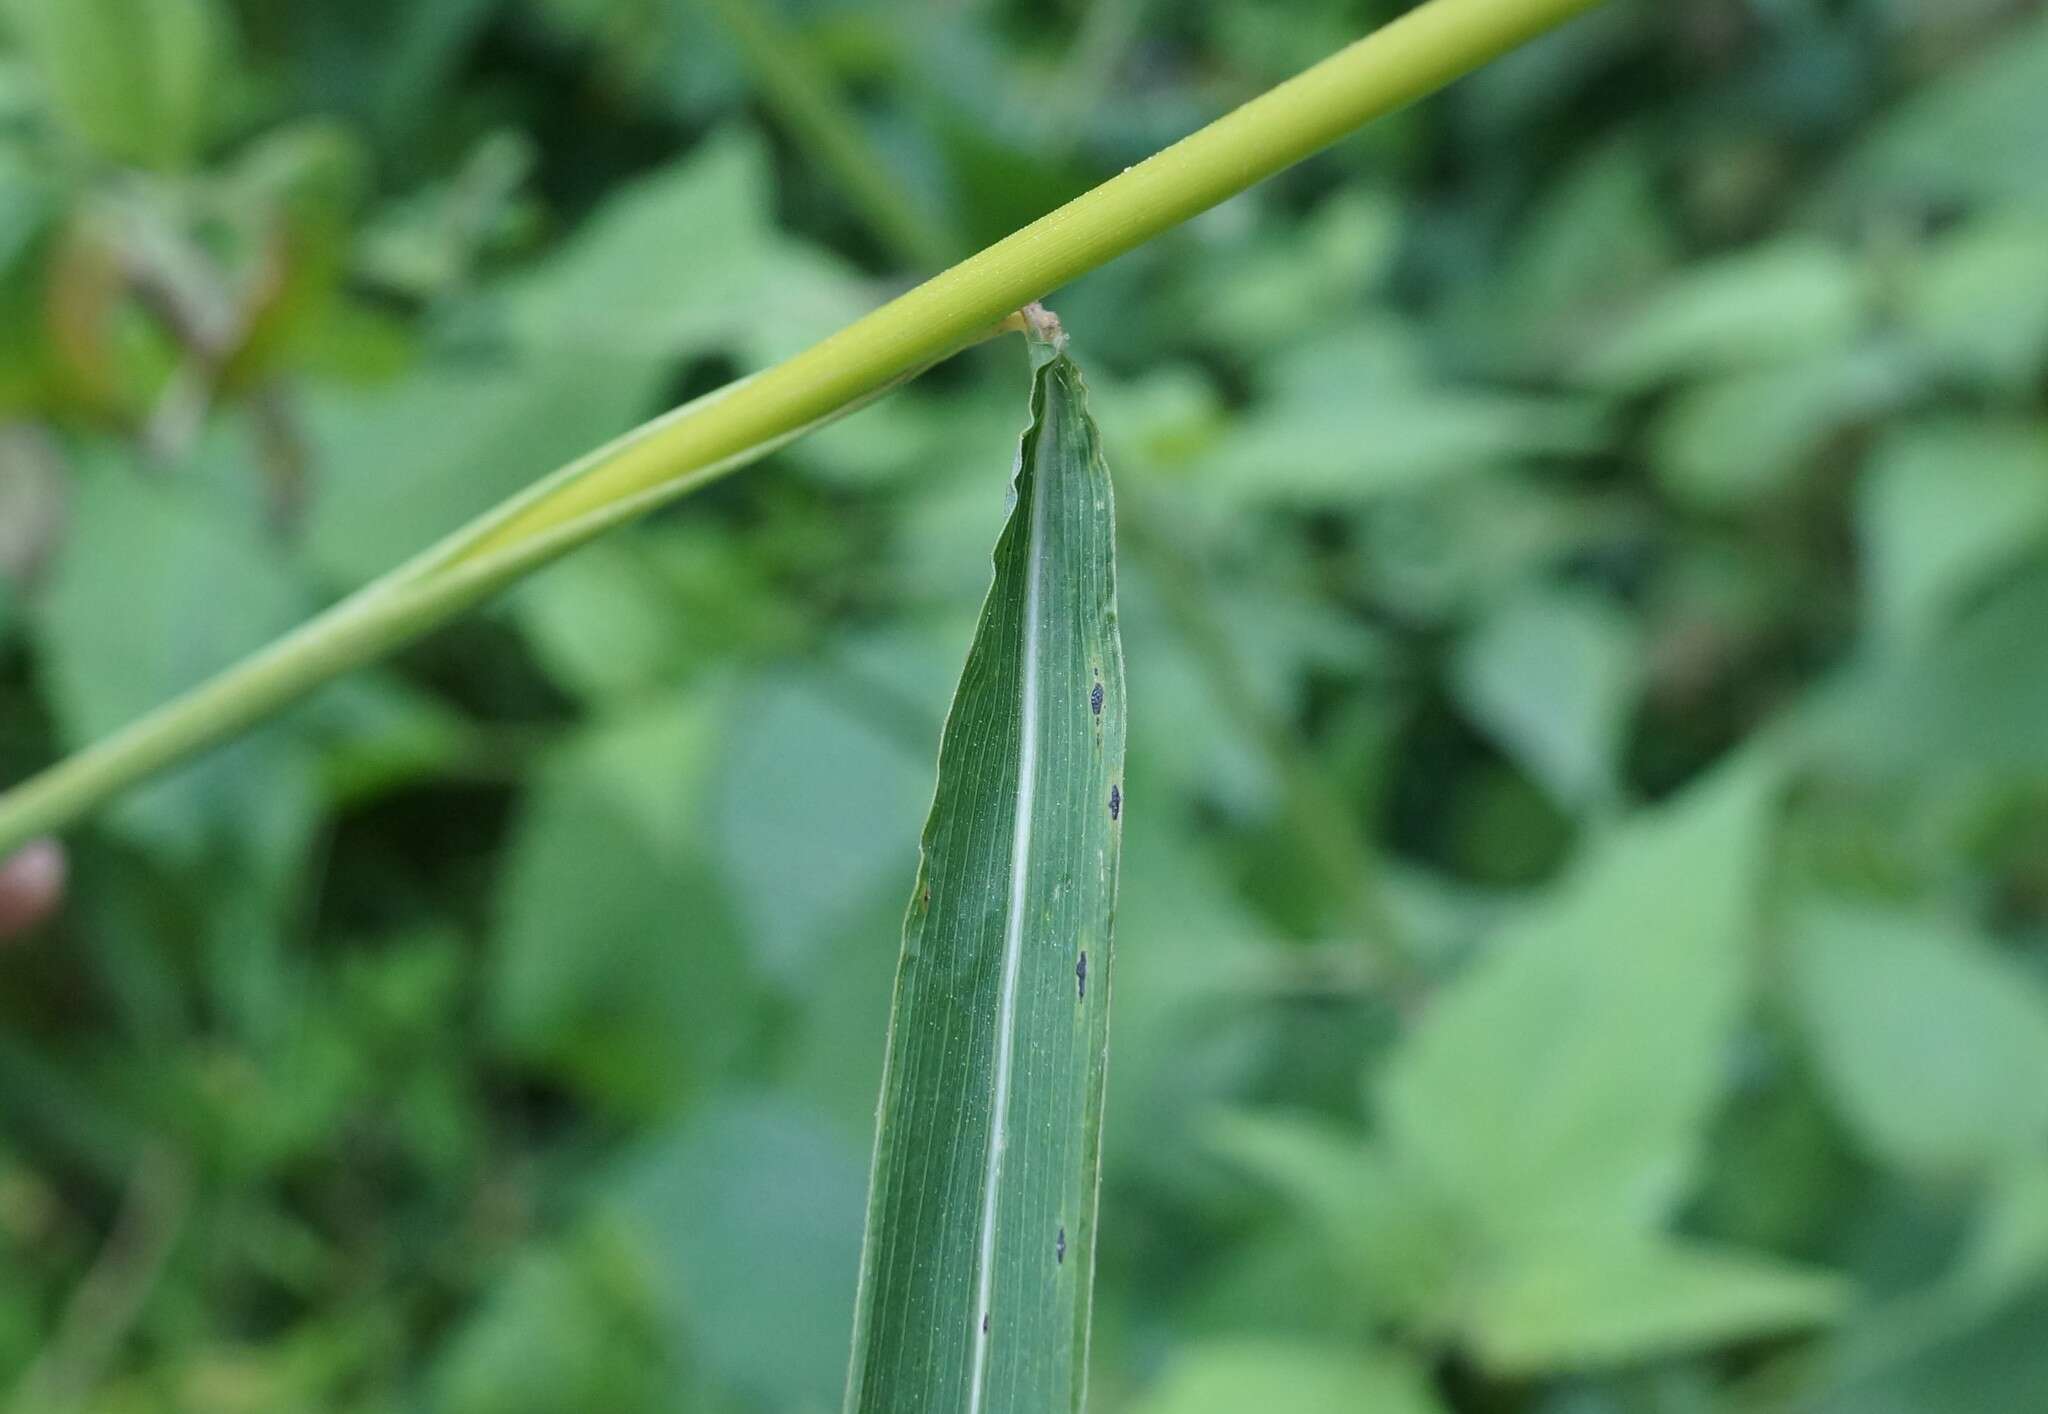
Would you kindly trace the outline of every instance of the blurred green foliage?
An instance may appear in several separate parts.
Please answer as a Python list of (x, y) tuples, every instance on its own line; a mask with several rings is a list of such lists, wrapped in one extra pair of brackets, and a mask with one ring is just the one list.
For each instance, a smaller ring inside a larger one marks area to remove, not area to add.
[[(1093, 1393), (1099, 1410), (1433, 1414), (2009, 1414), (2048, 1405), (2048, 16), (2020, 0), (1619, 0), (1579, 24), (1061, 292), (1122, 485), (1133, 733)], [(0, 1389), (22, 1413), (826, 1411), (839, 1398), (890, 977), (942, 713), (982, 591), (1024, 394), (1021, 355), (998, 345), (535, 579), (481, 615), (115, 808), (79, 839), (66, 917), (0, 960)], [(0, 779), (12, 780), (186, 686), (540, 473), (670, 403), (801, 346), (905, 284), (904, 254), (995, 237), (1399, 10), (1397, 4), (749, 2), (798, 58), (767, 77), (728, 27), (740, 0), (4, 0), (0, 46)], [(841, 113), (852, 143), (819, 143), (816, 112)]]

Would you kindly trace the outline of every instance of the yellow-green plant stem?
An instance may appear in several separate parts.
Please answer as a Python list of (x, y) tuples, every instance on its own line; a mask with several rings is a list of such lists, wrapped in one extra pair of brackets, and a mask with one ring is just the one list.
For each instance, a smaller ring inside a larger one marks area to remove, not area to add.
[(1595, 4), (1594, 0), (1432, 0), (1376, 32), (753, 379), (742, 397), (727, 398), (698, 418), (673, 424), (668, 437), (636, 457), (600, 467), (496, 526), (477, 551), (581, 514), (690, 467), (723, 460), (753, 443), (814, 422), (910, 370), (932, 364), (1007, 314), (1336, 141), (1365, 122), (1401, 107)]
[(846, 413), (994, 330), (1011, 312), (1324, 147), (1371, 119), (1397, 109), (1591, 6), (1598, 0), (1431, 0), (1414, 11), (782, 363), (654, 421), (564, 469), (263, 651), (129, 727), (0, 796), (0, 856), (38, 834), (61, 828), (125, 787), (268, 716), (325, 681), (399, 647), (607, 528), (768, 454), (804, 432)]
[(270, 716), (330, 680), (389, 653), (490, 597), (505, 586), (610, 528), (710, 479), (766, 456), (819, 424), (800, 427), (672, 483), (626, 495), (573, 521), (541, 529), (483, 553), (464, 554), (476, 537), (594, 467), (627, 457), (672, 424), (747, 385), (743, 381), (684, 406), (571, 464), (400, 568), (380, 578), (236, 665), (121, 730), (0, 795), (0, 858), (39, 834), (62, 828), (117, 792)]

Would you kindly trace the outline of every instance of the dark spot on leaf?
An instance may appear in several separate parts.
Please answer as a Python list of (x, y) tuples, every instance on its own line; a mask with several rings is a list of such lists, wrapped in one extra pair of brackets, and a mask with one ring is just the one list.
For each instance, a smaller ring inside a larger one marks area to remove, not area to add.
[(1066, 1234), (1063, 1226), (1059, 1228), (1056, 1240), (1056, 1260), (1059, 1264), (1063, 1264), (1066, 1247)]
[(1119, 786), (1113, 784), (1109, 795), (1109, 811), (1113, 820), (1120, 819), (1122, 800)]
[(920, 899), (921, 907), (928, 909), (931, 901), (931, 891), (928, 883), (922, 887)]
[(1076, 971), (1079, 998), (1085, 999), (1085, 995), (1087, 975), (1087, 954), (1083, 949), (1079, 955), (1075, 971)]
[(981, 1320), (981, 1330), (983, 1334), (987, 1334), (989, 1330), (989, 1313), (984, 1310)]
[(1096, 683), (1090, 694), (1090, 704), (1092, 713), (1098, 716), (1101, 712), (1104, 699), (1104, 691), (1101, 683)]

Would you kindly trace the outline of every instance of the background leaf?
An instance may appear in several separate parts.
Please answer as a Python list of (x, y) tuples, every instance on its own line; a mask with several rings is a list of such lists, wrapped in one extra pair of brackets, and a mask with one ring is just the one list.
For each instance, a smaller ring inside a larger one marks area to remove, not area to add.
[(1472, 1338), (1479, 1357), (1502, 1374), (1518, 1375), (1640, 1362), (1684, 1350), (1826, 1323), (1847, 1307), (1850, 1289), (1839, 1278), (1748, 1255), (1660, 1241), (1649, 1241), (1574, 1250), (1530, 1251), (1484, 1281), (1473, 1299)]
[(1181, 1358), (1149, 1395), (1133, 1407), (1145, 1414), (1218, 1414), (1254, 1403), (1284, 1414), (1337, 1414), (1341, 1411), (1373, 1410), (1378, 1414), (1431, 1414), (1440, 1408), (1418, 1373), (1395, 1356), (1322, 1349), (1288, 1343), (1243, 1341), (1198, 1347)]
[(36, 61), (55, 111), (78, 139), (105, 158), (154, 166), (172, 166), (191, 160), (208, 134), (218, 101), (221, 67), (230, 40), (227, 15), (213, 0), (9, 0), (13, 21)]
[(736, 1054), (750, 1032), (748, 1013), (729, 1004), (748, 974), (744, 943), (697, 837), (701, 797), (689, 787), (708, 767), (707, 710), (669, 703), (572, 745), (547, 769), (518, 830), (501, 887), (491, 1003), (495, 1030), (515, 1052), (545, 1061), (607, 1103), (642, 1112), (672, 1108), (700, 1092)]
[(612, 199), (548, 268), (515, 284), (506, 297), (514, 337), (533, 348), (575, 355), (679, 356), (738, 346), (760, 361), (794, 352), (862, 312), (864, 305), (847, 273), (834, 261), (785, 240), (770, 221), (766, 155), (753, 137), (734, 131), (707, 143), (701, 152)]
[(668, 1317), (682, 1334), (681, 1348), (743, 1396), (792, 1411), (836, 1408), (845, 1377), (844, 1349), (859, 1259), (863, 1166), (859, 1143), (824, 1132), (813, 1118), (784, 1104), (755, 1100), (722, 1102), (642, 1157), (622, 1179), (616, 1198), (639, 1238), (657, 1242), (657, 1288)]
[(2016, 1156), (2039, 1154), (2048, 1142), (2048, 1095), (2009, 1086), (2008, 1077), (2048, 1068), (2048, 1000), (2035, 982), (1965, 935), (1934, 922), (1875, 912), (1834, 910), (1812, 912), (1801, 919), (1789, 958), (1803, 1028), (1834, 1099), (1867, 1146), (1905, 1167), (1936, 1175), (1968, 1175)]
[(1889, 646), (1905, 647), (1925, 638), (1950, 619), (1965, 594), (1994, 577), (2048, 533), (2048, 433), (2034, 427), (1979, 423), (1900, 429), (1878, 450), (1866, 472), (1860, 503), (1863, 549), (1868, 561), (1869, 609), (1878, 637)]
[(1720, 261), (1690, 267), (1649, 298), (1637, 312), (1606, 337), (1585, 371), (1595, 385), (1638, 388), (1682, 374), (1741, 369), (1792, 361), (1804, 354), (1841, 346), (1859, 326), (1863, 297), (1856, 268), (1837, 251), (1809, 240), (1786, 239)]
[(1733, 771), (1655, 816), (1633, 821), (1597, 852), (1543, 908), (1493, 940), (1486, 955), (1433, 1006), (1381, 1076), (1376, 1092), (1388, 1142), (1401, 1162), (1487, 1237), (1509, 1242), (1556, 1234), (1600, 1235), (1638, 1230), (1666, 1216), (1689, 1184), (1705, 1122), (1721, 1090), (1726, 1052), (1750, 974), (1751, 941), (1769, 798), (1768, 778), (1756, 770)]
[(1628, 618), (1611, 606), (1581, 594), (1518, 597), (1487, 618), (1465, 642), (1453, 664), (1453, 684), (1468, 714), (1567, 808), (1612, 804), (1616, 792), (1625, 736), (1640, 687), (1639, 651)]

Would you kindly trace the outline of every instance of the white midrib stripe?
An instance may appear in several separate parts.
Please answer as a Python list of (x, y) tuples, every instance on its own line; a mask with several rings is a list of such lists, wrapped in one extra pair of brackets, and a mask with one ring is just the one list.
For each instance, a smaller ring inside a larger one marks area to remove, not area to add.
[(1017, 1001), (1025, 929), (1039, 730), (1039, 645), (1042, 594), (1045, 478), (1041, 468), (1033, 468), (1022, 650), (1023, 657), (1018, 794), (1011, 859), (1009, 910), (1006, 924), (990, 1131), (978, 1245), (977, 1308), (968, 1414), (980, 1414), (984, 1402), (991, 1337), (990, 1324), (999, 1187), (1007, 1133)]

